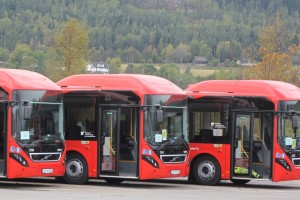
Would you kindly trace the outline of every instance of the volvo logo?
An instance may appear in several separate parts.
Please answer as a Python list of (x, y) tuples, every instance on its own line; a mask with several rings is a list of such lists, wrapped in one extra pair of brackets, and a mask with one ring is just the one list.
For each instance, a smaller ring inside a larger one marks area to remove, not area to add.
[(180, 156), (176, 156), (172, 158), (173, 159), (169, 161), (171, 162), (175, 162), (179, 157)]
[(45, 155), (47, 156), (43, 156), (45, 157), (40, 160), (49, 160), (47, 159), (53, 155)]

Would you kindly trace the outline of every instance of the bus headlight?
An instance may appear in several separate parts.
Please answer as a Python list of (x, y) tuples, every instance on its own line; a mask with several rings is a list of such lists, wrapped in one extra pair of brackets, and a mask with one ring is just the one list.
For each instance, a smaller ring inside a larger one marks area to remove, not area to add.
[(10, 158), (12, 158), (13, 159), (23, 166), (28, 167), (29, 167), (28, 163), (22, 155), (15, 153), (11, 153), (9, 154)]
[(159, 165), (157, 161), (151, 156), (147, 155), (143, 155), (142, 158), (144, 160), (154, 167), (157, 168), (159, 168)]
[(288, 162), (283, 159), (277, 158), (275, 160), (276, 164), (277, 163), (286, 169), (286, 170), (291, 171), (291, 167), (288, 163)]

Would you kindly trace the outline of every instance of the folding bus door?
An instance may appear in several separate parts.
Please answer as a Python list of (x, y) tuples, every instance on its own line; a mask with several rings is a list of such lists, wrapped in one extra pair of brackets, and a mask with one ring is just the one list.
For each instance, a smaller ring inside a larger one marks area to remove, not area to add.
[(253, 156), (252, 153), (252, 145), (251, 147), (252, 142), (253, 116), (252, 114), (244, 113), (235, 113), (234, 118), (235, 125), (233, 126), (235, 127), (234, 134), (234, 139), (233, 160), (233, 177), (236, 178), (251, 178), (252, 174), (251, 173), (252, 166), (251, 168)]
[(6, 136), (5, 138), (6, 130), (6, 124), (7, 122), (6, 117), (7, 109), (7, 105), (3, 103), (0, 103), (0, 177), (4, 177), (5, 175), (5, 169), (6, 147)]
[(234, 114), (234, 137), (233, 154), (233, 170), (232, 168), (234, 178), (242, 178), (269, 179), (271, 175), (271, 157), (272, 125), (271, 120), (273, 115), (271, 113), (257, 112), (252, 112), (244, 113), (238, 112)]
[(125, 107), (119, 108), (102, 107), (100, 110), (100, 119), (101, 123), (100, 126), (101, 135), (99, 145), (100, 143), (100, 176), (104, 177), (115, 176), (127, 178), (135, 178), (138, 176), (137, 159), (137, 119), (137, 108), (129, 108)]

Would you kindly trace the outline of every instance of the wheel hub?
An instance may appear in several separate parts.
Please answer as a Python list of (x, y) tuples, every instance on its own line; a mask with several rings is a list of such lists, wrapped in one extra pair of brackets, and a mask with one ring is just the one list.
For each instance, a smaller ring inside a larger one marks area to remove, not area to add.
[(201, 163), (198, 168), (198, 173), (200, 178), (205, 180), (209, 180), (213, 178), (215, 175), (215, 169), (214, 165), (210, 162), (204, 161), (206, 162)]
[(83, 167), (82, 163), (78, 160), (70, 160), (67, 164), (66, 168), (66, 172), (68, 175), (69, 176), (73, 178), (79, 178), (83, 173)]

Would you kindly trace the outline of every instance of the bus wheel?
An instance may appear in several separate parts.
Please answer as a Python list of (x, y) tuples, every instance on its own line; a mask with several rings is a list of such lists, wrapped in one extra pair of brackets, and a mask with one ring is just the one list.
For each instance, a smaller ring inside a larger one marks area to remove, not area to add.
[(119, 183), (123, 182), (123, 179), (115, 178), (105, 178), (104, 180), (109, 184), (114, 184), (112, 185), (117, 184), (121, 184)]
[(75, 184), (83, 184), (87, 182), (88, 180), (88, 172), (86, 160), (81, 155), (74, 153), (72, 153), (68, 155), (67, 154), (66, 172), (65, 170), (64, 180), (66, 183)]
[(231, 182), (237, 185), (242, 185), (247, 183), (251, 181), (250, 180), (238, 179), (231, 179)]
[(220, 181), (220, 166), (217, 160), (214, 158), (210, 156), (204, 155), (206, 156), (202, 156), (196, 160), (193, 166), (193, 177), (194, 181), (198, 184), (205, 185), (215, 185), (219, 183)]

